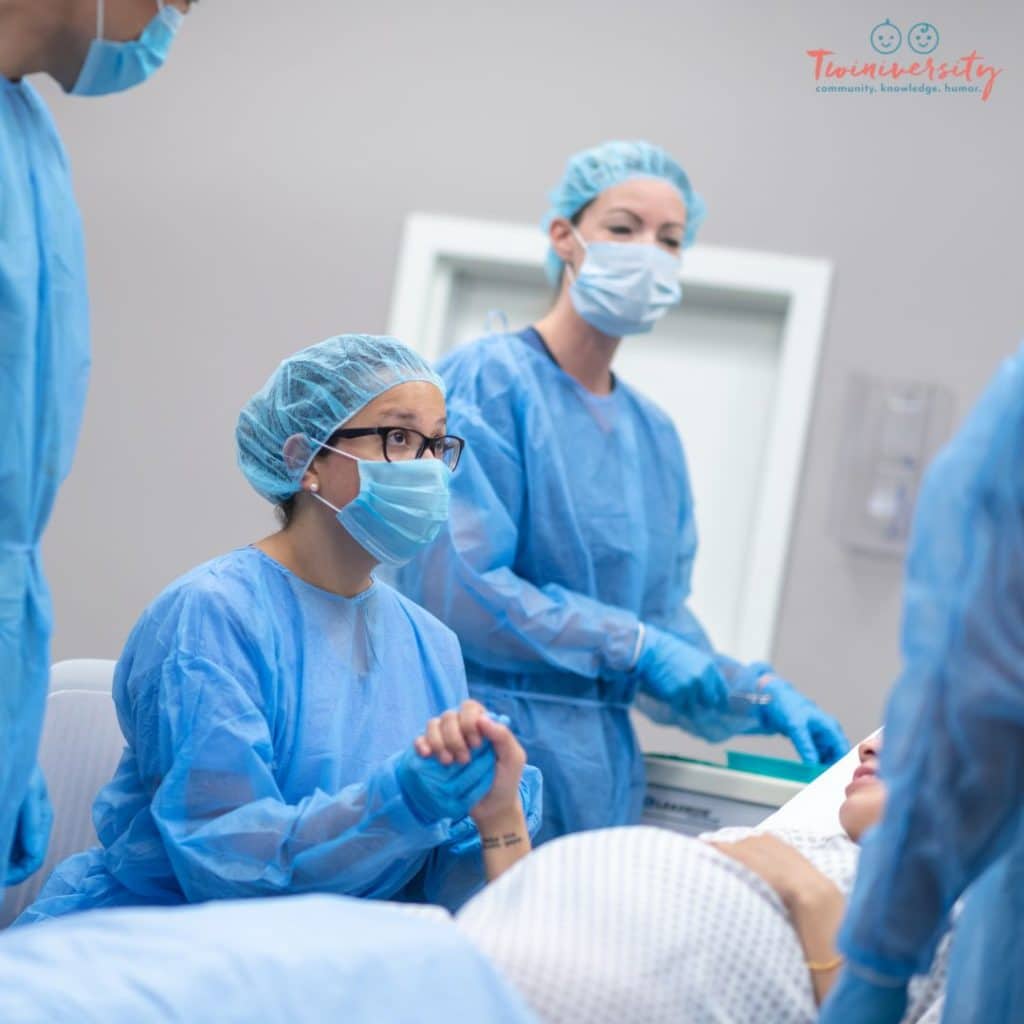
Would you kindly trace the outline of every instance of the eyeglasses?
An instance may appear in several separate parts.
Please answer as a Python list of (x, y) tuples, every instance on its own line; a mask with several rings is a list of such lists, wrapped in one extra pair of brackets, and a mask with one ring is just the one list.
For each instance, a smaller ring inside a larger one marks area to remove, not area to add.
[(413, 428), (394, 426), (340, 429), (332, 437), (349, 439), (376, 435), (380, 437), (384, 459), (390, 462), (408, 461), (422, 458), (428, 450), (446, 465), (449, 470), (454, 471), (460, 459), (465, 443), (464, 439), (453, 435), (441, 435), (430, 437)]

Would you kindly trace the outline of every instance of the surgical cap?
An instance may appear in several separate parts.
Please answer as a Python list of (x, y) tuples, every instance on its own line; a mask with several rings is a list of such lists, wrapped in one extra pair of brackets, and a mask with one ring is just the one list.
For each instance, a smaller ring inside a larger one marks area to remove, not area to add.
[(307, 348), (284, 360), (260, 391), (241, 410), (236, 429), (237, 457), (241, 470), (257, 492), (276, 505), (298, 492), (300, 479), (321, 446), (328, 441), (334, 432), (375, 398), (397, 385), (418, 380), (434, 384), (444, 395), (445, 383), (421, 356), (395, 338), (353, 334), (334, 337)]
[[(687, 214), (683, 244), (684, 249), (692, 244), (698, 229), (706, 215), (706, 206), (700, 195), (694, 191), (684, 169), (662, 149), (647, 142), (611, 141), (576, 154), (569, 159), (562, 179), (549, 196), (551, 205), (542, 222), (542, 227), (546, 232), (553, 220), (559, 217), (571, 218), (606, 189), (631, 179), (646, 177), (663, 179), (676, 187), (685, 202)], [(554, 284), (561, 274), (563, 263), (554, 250), (549, 248), (544, 267), (549, 280)]]

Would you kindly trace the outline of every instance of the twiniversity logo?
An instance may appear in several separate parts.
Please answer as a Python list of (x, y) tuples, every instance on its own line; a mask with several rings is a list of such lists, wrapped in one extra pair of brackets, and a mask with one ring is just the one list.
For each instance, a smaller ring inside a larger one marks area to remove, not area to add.
[(882, 59), (845, 60), (834, 50), (822, 48), (806, 50), (806, 55), (812, 59), (817, 92), (823, 94), (884, 95), (897, 94), (976, 96), (986, 102), (991, 96), (996, 80), (1004, 69), (987, 63), (975, 48), (954, 58), (938, 59), (932, 55), (940, 46), (941, 35), (938, 28), (930, 22), (920, 21), (905, 30), (886, 18), (869, 30), (868, 41), (870, 48)]

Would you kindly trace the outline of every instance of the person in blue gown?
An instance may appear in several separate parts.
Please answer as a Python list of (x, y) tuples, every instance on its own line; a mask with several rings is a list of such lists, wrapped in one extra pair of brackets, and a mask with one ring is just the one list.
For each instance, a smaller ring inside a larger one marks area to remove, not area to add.
[(398, 579), (405, 593), (454, 628), (462, 643), (472, 695), (507, 716), (546, 783), (542, 840), (577, 830), (637, 822), (644, 790), (643, 763), (628, 712), (633, 706), (715, 742), (742, 733), (784, 733), (806, 762), (832, 762), (849, 748), (838, 724), (761, 663), (744, 665), (715, 650), (687, 604), (697, 543), (692, 498), (682, 444), (668, 415), (612, 372), (612, 360), (623, 337), (644, 334), (680, 299), (679, 260), (703, 220), (704, 207), (682, 168), (665, 151), (646, 143), (611, 142), (572, 156), (543, 223), (550, 241), (546, 271), (558, 290), (554, 306), (538, 323), (518, 332), (492, 335), (454, 349), (439, 367), (449, 389), (449, 422), (468, 442), (466, 458), (453, 487), (451, 519), (437, 544), (423, 552)]
[(903, 632), (904, 669), (887, 709), (881, 771), (890, 795), (882, 822), (868, 834), (839, 945), (848, 962), (821, 1014), (824, 1024), (887, 1024), (903, 1017), (910, 976), (926, 971), (956, 903), (964, 897), (952, 947), (944, 1023), (1024, 1021), (1024, 801), (1024, 482), (1024, 346), (1001, 369), (959, 432), (931, 467), (919, 500), (909, 561)]
[(43, 864), (52, 818), (44, 781), (35, 763), (48, 683), (52, 610), (39, 546), (60, 485), (69, 472), (81, 424), (89, 370), (89, 317), (82, 231), (65, 151), (46, 107), (25, 76), (46, 72), (73, 95), (94, 96), (119, 91), (140, 83), (161, 65), (190, 2), (186, 0), (110, 0), (108, 11), (104, 0), (8, 0), (0, 5), (0, 887), (17, 884)]
[[(344, 334), (287, 358), (242, 412), (236, 429), (240, 467), (256, 491), (279, 508), (285, 525), (276, 534), (203, 564), (166, 588), (133, 629), (116, 669), (113, 694), (126, 745), (117, 773), (95, 800), (94, 819), (101, 845), (59, 865), (20, 924), (93, 907), (163, 904), (308, 892), (442, 903), (452, 909), (529, 847), (529, 827), (540, 824), (540, 782), (509, 730), (469, 697), (458, 640), (442, 623), (372, 575), (378, 564), (399, 565), (435, 537), (448, 516), (449, 486), (463, 441), (446, 434), (443, 382), (418, 355), (394, 339)], [(481, 836), (498, 844), (482, 851)]]

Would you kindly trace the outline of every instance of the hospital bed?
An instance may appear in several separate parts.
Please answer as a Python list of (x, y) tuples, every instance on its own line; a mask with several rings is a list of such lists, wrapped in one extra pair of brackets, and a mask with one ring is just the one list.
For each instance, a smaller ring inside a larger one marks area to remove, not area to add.
[(767, 815), (779, 809), (803, 790), (804, 784), (793, 780), (733, 768), (728, 765), (660, 755), (647, 755), (646, 760), (647, 787), (641, 823), (695, 836), (727, 827), (753, 827), (759, 825)]
[(799, 776), (801, 766), (772, 759), (730, 754), (726, 763), (719, 764), (650, 754), (646, 759), (648, 783), (642, 822), (694, 836), (728, 827), (798, 828), (832, 834), (841, 830), (837, 813), (858, 758), (855, 746), (850, 752), (808, 784), (785, 775)]

